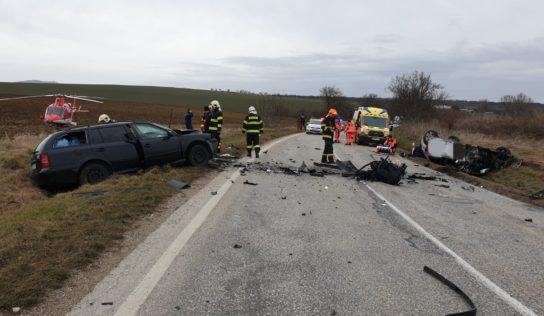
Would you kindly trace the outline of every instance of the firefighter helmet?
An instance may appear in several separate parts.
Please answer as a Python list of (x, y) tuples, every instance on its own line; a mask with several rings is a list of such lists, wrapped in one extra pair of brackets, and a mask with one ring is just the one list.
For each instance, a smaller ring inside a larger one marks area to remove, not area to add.
[(220, 107), (220, 104), (218, 100), (213, 100), (210, 102), (210, 106), (212, 106), (212, 108), (217, 109), (221, 108)]
[(98, 123), (108, 123), (112, 121), (108, 115), (106, 114), (102, 114), (99, 116)]

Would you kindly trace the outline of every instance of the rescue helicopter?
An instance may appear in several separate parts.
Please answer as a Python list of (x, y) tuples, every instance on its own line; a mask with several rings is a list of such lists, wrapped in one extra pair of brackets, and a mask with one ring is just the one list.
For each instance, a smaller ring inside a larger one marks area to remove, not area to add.
[[(60, 128), (77, 126), (77, 124), (74, 120), (75, 113), (80, 112), (90, 112), (87, 110), (82, 110), (81, 107), (76, 105), (77, 100), (80, 100), (98, 103), (104, 103), (101, 101), (95, 100), (90, 98), (98, 98), (100, 97), (79, 96), (59, 94), (52, 94), (48, 95), (40, 95), (8, 98), (0, 99), (0, 101), (45, 97), (54, 97), (55, 101), (46, 108), (44, 115), (39, 116), (46, 125), (54, 127), (60, 127)], [(72, 99), (72, 103), (66, 102), (66, 99)]]

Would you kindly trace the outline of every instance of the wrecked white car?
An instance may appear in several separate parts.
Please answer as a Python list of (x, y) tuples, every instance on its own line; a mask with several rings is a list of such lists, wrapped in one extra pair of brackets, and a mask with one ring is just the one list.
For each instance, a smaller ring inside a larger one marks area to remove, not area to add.
[(442, 164), (451, 164), (457, 167), (461, 171), (474, 175), (484, 175), (493, 170), (497, 170), (511, 165), (515, 163), (518, 164), (522, 162), (515, 158), (507, 148), (503, 147), (499, 147), (494, 150), (488, 148), (461, 143), (457, 137), (451, 136), (447, 139), (441, 139), (436, 131), (430, 130), (423, 135), (421, 141), (420, 154), (422, 154), (428, 159), (434, 162)]

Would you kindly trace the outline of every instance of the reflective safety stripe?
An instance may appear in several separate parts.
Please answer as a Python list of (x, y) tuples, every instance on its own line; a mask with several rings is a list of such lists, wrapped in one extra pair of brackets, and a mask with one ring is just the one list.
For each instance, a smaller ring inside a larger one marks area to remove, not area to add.
[(223, 120), (223, 116), (218, 116), (217, 119), (219, 120)]
[(253, 120), (257, 120), (260, 118), (257, 116), (250, 116), (246, 119)]
[(262, 124), (262, 121), (244, 121), (244, 124), (249, 125), (258, 125)]
[(246, 130), (247, 133), (260, 133), (260, 130)]
[(211, 122), (217, 123), (219, 121), (217, 119), (211, 118), (210, 121)]
[(260, 145), (254, 145), (254, 148), (260, 148)]
[(209, 127), (207, 128), (211, 131), (216, 131), (219, 129), (216, 127)]
[(332, 136), (330, 135), (323, 135), (323, 138), (332, 138)]
[(248, 145), (247, 144), (246, 149), (253, 149), (253, 146), (252, 145)]

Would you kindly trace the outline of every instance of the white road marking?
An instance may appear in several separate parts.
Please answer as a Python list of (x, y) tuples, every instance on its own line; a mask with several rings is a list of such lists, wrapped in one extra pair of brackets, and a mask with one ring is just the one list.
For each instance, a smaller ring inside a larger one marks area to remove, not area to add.
[[(424, 236), (442, 250), (454, 258), (457, 263), (466, 271), (474, 277), (479, 282), (495, 294), (507, 304), (524, 316), (537, 316), (536, 313), (519, 301), (514, 298), (467, 262), (439, 240), (427, 231), (410, 217), (375, 190), (370, 185), (366, 184), (367, 188), (376, 195), (379, 199), (383, 201), (400, 216), (405, 220)], [(335, 152), (336, 159), (339, 159), (336, 153)]]
[[(205, 221), (208, 216), (236, 180), (240, 175), (240, 171), (236, 170), (222, 185), (218, 190), (216, 195), (212, 196), (208, 202), (203, 206), (189, 223), (179, 234), (155, 263), (141, 281), (127, 297), (123, 304), (119, 307), (114, 315), (119, 316), (135, 315), (151, 293), (159, 281), (165, 273), (191, 237)], [(269, 144), (263, 146), (262, 151), (268, 150), (279, 143), (300, 135), (298, 133), (293, 135), (287, 136), (276, 140)], [(251, 163), (255, 158), (245, 160)]]

